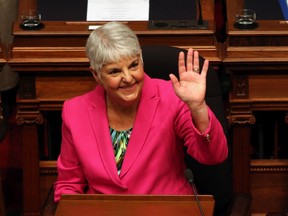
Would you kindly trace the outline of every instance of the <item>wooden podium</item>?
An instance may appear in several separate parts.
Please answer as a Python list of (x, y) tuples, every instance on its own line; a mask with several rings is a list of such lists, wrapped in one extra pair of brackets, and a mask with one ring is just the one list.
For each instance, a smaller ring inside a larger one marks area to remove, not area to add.
[[(196, 201), (195, 196), (191, 195), (180, 196), (172, 195), (106, 195), (86, 195), (63, 195), (58, 205), (55, 216), (62, 216), (67, 215), (71, 216), (76, 215), (88, 216), (92, 215), (105, 216), (115, 216), (113, 215), (122, 216), (147, 216), (145, 215), (154, 216), (164, 215), (167, 216), (192, 216), (202, 216)], [(205, 216), (212, 216), (213, 214), (215, 201), (212, 195), (200, 195), (198, 198), (201, 204)]]

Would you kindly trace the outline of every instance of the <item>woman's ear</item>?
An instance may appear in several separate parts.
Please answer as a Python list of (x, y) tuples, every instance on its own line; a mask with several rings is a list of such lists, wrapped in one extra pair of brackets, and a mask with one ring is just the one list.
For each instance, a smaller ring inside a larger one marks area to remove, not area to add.
[(92, 74), (97, 83), (97, 84), (101, 85), (102, 83), (99, 77), (98, 78), (98, 73), (91, 67), (90, 66), (90, 71)]

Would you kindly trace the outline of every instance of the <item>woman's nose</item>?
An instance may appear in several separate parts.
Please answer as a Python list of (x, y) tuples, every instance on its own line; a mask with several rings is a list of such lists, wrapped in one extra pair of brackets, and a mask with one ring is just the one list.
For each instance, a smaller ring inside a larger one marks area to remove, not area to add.
[(131, 82), (133, 78), (130, 71), (128, 69), (124, 69), (126, 70), (123, 70), (122, 80), (129, 83)]

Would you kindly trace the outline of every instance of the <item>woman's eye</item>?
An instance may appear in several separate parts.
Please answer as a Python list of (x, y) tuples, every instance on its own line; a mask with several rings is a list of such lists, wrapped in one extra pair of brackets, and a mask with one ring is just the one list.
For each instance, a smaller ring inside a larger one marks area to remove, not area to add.
[(112, 70), (108, 72), (108, 74), (112, 75), (122, 72), (119, 70)]
[(131, 68), (137, 68), (139, 64), (138, 62), (134, 62), (133, 64), (132, 62)]

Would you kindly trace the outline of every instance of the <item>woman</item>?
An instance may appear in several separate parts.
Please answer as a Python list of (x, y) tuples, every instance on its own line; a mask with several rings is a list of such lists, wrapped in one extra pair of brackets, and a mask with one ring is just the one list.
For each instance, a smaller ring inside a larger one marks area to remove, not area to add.
[(92, 194), (96, 193), (107, 194), (194, 194), (184, 175), (185, 168), (183, 147), (187, 147), (187, 152), (201, 163), (208, 164), (216, 164), (225, 160), (227, 156), (227, 146), (226, 139), (220, 124), (205, 102), (206, 78), (209, 62), (205, 61), (200, 74), (199, 71), (199, 52), (189, 49), (185, 65), (184, 53), (179, 53), (179, 81), (174, 75), (170, 75), (171, 81), (150, 78), (144, 73), (140, 46), (137, 37), (134, 32), (125, 25), (117, 22), (110, 22), (91, 32), (87, 42), (86, 49), (90, 62), (90, 69), (97, 83), (95, 90), (69, 100), (64, 103), (62, 114), (63, 119), (61, 152), (57, 161), (58, 173), (58, 178), (55, 184), (55, 202), (59, 201), (61, 194)]

